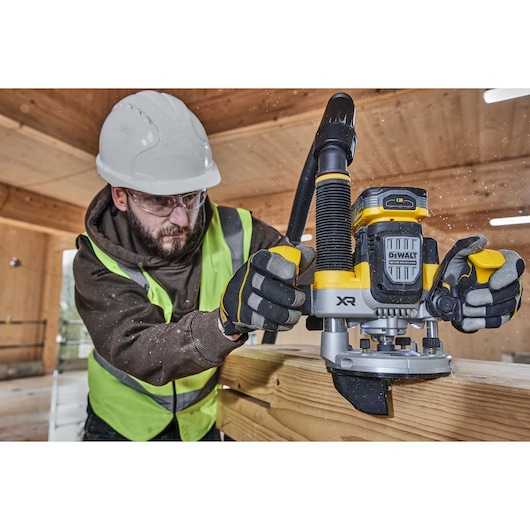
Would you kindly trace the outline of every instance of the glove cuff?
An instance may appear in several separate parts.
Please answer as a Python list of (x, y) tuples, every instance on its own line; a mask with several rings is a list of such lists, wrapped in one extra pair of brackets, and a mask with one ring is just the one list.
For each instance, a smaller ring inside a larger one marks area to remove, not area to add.
[(225, 337), (234, 342), (238, 340), (242, 334), (241, 332), (237, 331), (235, 327), (231, 321), (225, 321), (224, 325), (221, 317), (221, 313), (219, 313), (219, 317), (217, 321), (219, 330)]

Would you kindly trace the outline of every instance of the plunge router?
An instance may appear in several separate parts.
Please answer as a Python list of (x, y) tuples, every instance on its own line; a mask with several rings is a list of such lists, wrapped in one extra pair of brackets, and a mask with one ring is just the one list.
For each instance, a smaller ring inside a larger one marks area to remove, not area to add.
[[(323, 321), (321, 352), (338, 391), (358, 409), (371, 414), (388, 415), (388, 390), (393, 379), (414, 378), (429, 379), (451, 374), (451, 357), (445, 354), (438, 333), (438, 319), (428, 312), (425, 304), (438, 266), (437, 241), (423, 237), (420, 221), (428, 216), (426, 191), (418, 188), (368, 188), (359, 197), (351, 208), (351, 227), (356, 243), (350, 270), (317, 270), (311, 292), (311, 314)], [(426, 335), (420, 348), (405, 335), (410, 324), (421, 329), (426, 325)], [(348, 328), (360, 326), (360, 333), (370, 338), (361, 338), (358, 350), (349, 346)]]
[[(355, 128), (355, 107), (349, 94), (337, 93), (330, 99), (306, 161), (296, 193), (287, 234), (294, 245), (300, 242), (313, 196), (316, 192), (316, 270), (313, 283), (307, 293), (307, 328), (321, 330), (321, 355), (339, 393), (361, 412), (385, 416), (390, 415), (389, 394), (393, 380), (432, 379), (452, 374), (452, 358), (444, 352), (438, 333), (438, 321), (443, 320), (458, 321), (464, 281), (457, 292), (442, 281), (446, 266), (459, 247), (458, 242), (440, 265), (436, 240), (423, 236), (421, 221), (428, 217), (428, 199), (426, 190), (412, 187), (374, 187), (363, 191), (352, 206), (351, 197), (351, 178), (347, 169), (353, 160), (357, 139)], [(490, 274), (504, 263), (502, 254), (492, 251), (482, 251), (469, 258), (469, 284), (487, 283)], [(426, 331), (420, 347), (405, 335), (409, 325)], [(357, 348), (350, 347), (348, 329), (358, 326), (363, 336)], [(270, 337), (264, 336), (264, 342), (273, 342)], [(356, 246), (353, 252), (352, 235)]]

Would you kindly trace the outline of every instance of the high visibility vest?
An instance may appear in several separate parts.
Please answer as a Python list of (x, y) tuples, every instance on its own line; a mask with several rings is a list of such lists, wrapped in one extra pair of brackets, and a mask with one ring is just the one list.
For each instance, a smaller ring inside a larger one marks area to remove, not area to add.
[[(176, 416), (182, 440), (193, 441), (201, 439), (215, 424), (217, 407), (217, 368), (208, 369), (201, 373), (178, 379), (161, 386), (151, 385), (116, 368), (95, 351), (89, 355), (88, 366), (89, 398), (94, 412), (125, 438), (135, 441), (145, 441), (157, 436)], [(213, 203), (213, 217), (202, 246), (201, 279), (199, 297), (199, 311), (212, 311), (218, 307), (223, 290), (233, 274), (249, 257), (252, 228), (251, 214), (247, 210), (221, 207)], [(96, 246), (85, 233), (97, 257), (108, 270), (118, 275), (132, 279), (145, 287), (149, 301), (163, 309), (166, 324), (171, 320), (173, 304), (166, 290), (143, 268), (133, 269), (121, 265)]]

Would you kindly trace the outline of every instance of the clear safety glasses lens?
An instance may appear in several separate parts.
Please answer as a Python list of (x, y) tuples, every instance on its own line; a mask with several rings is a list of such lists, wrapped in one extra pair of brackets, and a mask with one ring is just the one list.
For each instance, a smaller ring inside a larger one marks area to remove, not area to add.
[(154, 215), (164, 217), (169, 216), (176, 207), (181, 207), (187, 212), (195, 210), (199, 208), (204, 204), (206, 197), (206, 189), (201, 191), (178, 195), (169, 196), (159, 195), (154, 195), (133, 191), (130, 194), (137, 205), (146, 211)]

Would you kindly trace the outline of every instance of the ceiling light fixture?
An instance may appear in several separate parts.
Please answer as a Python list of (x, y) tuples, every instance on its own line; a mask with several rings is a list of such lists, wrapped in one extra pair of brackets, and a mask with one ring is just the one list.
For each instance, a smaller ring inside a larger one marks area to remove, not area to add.
[(517, 216), (501, 218), (494, 218), (489, 220), (490, 226), (505, 226), (510, 225), (525, 224), (530, 223), (530, 214), (525, 216)]
[(530, 95), (530, 89), (526, 89), (520, 88), (516, 89), (500, 88), (494, 89), (488, 89), (483, 92), (483, 98), (485, 102), (489, 104), (516, 98), (528, 96)]

